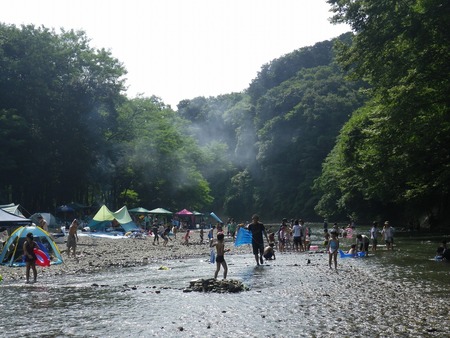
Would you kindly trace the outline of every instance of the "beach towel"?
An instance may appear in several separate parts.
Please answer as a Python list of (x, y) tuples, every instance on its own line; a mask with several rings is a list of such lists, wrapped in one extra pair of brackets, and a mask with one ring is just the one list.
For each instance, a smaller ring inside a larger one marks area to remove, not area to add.
[(239, 246), (252, 243), (252, 235), (250, 231), (244, 228), (239, 228), (239, 229), (235, 242), (235, 246)]

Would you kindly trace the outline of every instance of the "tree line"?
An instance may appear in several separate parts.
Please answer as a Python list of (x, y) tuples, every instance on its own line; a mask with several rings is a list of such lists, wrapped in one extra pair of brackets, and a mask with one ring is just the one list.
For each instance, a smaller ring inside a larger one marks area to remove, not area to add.
[(113, 208), (123, 205), (213, 211), (239, 219), (248, 219), (252, 213), (259, 213), (269, 220), (278, 220), (286, 216), (317, 220), (325, 217), (343, 220), (348, 218), (364, 221), (387, 218), (418, 225), (426, 220), (433, 228), (443, 224), (449, 204), (449, 110), (449, 66), (447, 61), (450, 45), (448, 30), (449, 5), (442, 1), (370, 2), (369, 1), (329, 1), (334, 12), (333, 21), (348, 23), (354, 32), (293, 51), (265, 64), (244, 92), (180, 101), (176, 111), (156, 97), (126, 97), (126, 67), (108, 51), (91, 49), (86, 33), (63, 30), (59, 33), (42, 27), (0, 25), (0, 155), (0, 201), (20, 203), (33, 210), (51, 209), (58, 205), (75, 201), (89, 205), (105, 203)]

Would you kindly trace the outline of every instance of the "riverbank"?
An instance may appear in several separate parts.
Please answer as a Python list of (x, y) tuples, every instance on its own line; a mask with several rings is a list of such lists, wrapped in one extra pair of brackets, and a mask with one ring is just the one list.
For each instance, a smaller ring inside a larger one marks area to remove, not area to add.
[[(111, 239), (80, 236), (77, 259), (68, 258), (64, 252), (65, 264), (38, 269), (38, 284), (28, 286), (24, 284), (25, 268), (0, 267), (0, 272), (6, 278), (0, 290), (0, 296), (14, 299), (25, 308), (41, 306), (46, 310), (34, 313), (37, 324), (25, 330), (32, 330), (34, 336), (62, 336), (75, 335), (88, 336), (95, 332), (97, 336), (156, 336), (173, 337), (182, 335), (209, 337), (228, 336), (277, 337), (446, 337), (450, 331), (450, 300), (449, 283), (439, 279), (428, 279), (431, 266), (438, 276), (448, 279), (450, 265), (433, 261), (419, 252), (429, 252), (434, 244), (418, 242), (399, 242), (395, 252), (381, 250), (367, 258), (338, 259), (338, 269), (329, 269), (327, 253), (276, 253), (277, 259), (257, 268), (249, 245), (236, 248), (228, 238), (225, 246), (232, 250), (226, 256), (229, 269), (228, 279), (241, 281), (250, 288), (238, 294), (188, 293), (182, 292), (193, 279), (212, 277), (216, 266), (207, 263), (210, 251), (208, 244), (199, 244), (199, 232), (193, 232), (190, 246), (181, 245), (182, 236), (169, 242), (167, 246), (153, 245), (153, 238), (141, 239)], [(7, 321), (4, 331), (18, 337), (16, 323), (24, 321), (27, 315), (17, 304), (16, 308), (3, 307)], [(68, 318), (83, 318), (83, 325), (67, 320), (64, 325), (52, 320), (62, 309)], [(33, 294), (23, 301), (22, 293)], [(111, 321), (111, 318), (121, 318), (120, 322)], [(419, 273), (410, 273), (413, 268)]]
[[(54, 277), (60, 275), (82, 273), (92, 273), (115, 267), (131, 267), (171, 260), (182, 259), (190, 257), (202, 257), (209, 260), (210, 252), (207, 237), (205, 232), (203, 244), (200, 243), (200, 238), (199, 231), (191, 231), (191, 235), (189, 241), (189, 245), (184, 245), (183, 237), (184, 233), (179, 233), (175, 239), (172, 235), (166, 246), (163, 245), (164, 241), (159, 237), (159, 244), (153, 242), (154, 238), (150, 236), (144, 239), (140, 238), (118, 238), (92, 237), (85, 234), (80, 235), (77, 247), (77, 258), (68, 257), (66, 250), (66, 243), (58, 245), (65, 263), (48, 267), (37, 267), (38, 271), (38, 279)], [(25, 267), (14, 267), (0, 266), (0, 273), (3, 277), (3, 282), (25, 280)], [(225, 238), (226, 247), (231, 249), (233, 254), (246, 253), (251, 252), (251, 247), (247, 246), (235, 247), (232, 238)]]

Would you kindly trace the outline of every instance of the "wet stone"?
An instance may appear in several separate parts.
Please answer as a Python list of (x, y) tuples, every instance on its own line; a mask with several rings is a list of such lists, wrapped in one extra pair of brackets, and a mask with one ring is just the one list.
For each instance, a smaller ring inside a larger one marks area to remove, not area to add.
[(189, 292), (193, 291), (200, 292), (205, 292), (228, 293), (235, 293), (250, 290), (243, 283), (237, 280), (219, 280), (212, 278), (208, 279), (199, 279), (190, 281), (190, 286), (183, 290), (183, 292)]

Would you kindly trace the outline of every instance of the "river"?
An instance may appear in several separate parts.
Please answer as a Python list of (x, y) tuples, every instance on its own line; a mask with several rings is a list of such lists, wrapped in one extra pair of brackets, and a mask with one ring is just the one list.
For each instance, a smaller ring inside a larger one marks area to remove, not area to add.
[[(277, 253), (277, 259), (259, 267), (255, 266), (254, 257), (249, 254), (227, 256), (229, 271), (228, 278), (241, 280), (251, 290), (235, 294), (183, 292), (190, 280), (211, 277), (215, 268), (203, 258), (191, 258), (165, 262), (164, 266), (152, 264), (139, 267), (113, 269), (93, 274), (66, 275), (51, 279), (43, 279), (32, 285), (16, 282), (3, 283), (0, 288), (0, 336), (7, 337), (270, 337), (450, 337), (450, 264), (434, 261), (433, 256), (439, 241), (438, 237), (403, 236), (396, 237), (396, 251), (388, 252), (381, 249), (371, 257), (339, 259), (337, 272), (328, 268), (327, 255), (322, 253)], [(343, 240), (340, 245), (347, 246), (347, 242)]]

